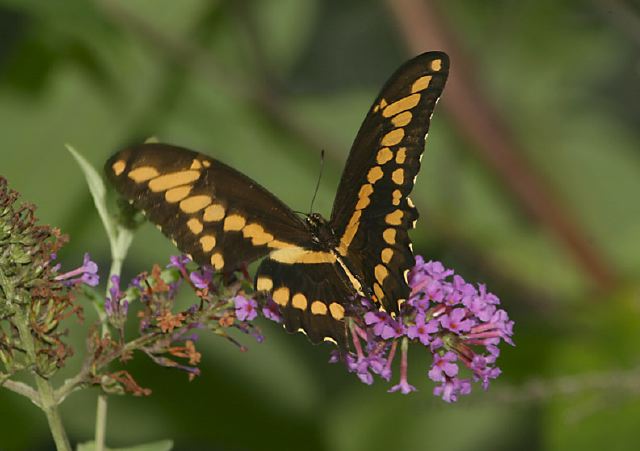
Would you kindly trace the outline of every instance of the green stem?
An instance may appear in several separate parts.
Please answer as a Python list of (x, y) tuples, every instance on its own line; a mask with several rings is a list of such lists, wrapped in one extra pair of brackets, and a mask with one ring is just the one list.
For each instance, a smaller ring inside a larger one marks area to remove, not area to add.
[(55, 401), (54, 392), (52, 387), (48, 380), (36, 374), (36, 385), (40, 395), (41, 407), (45, 413), (56, 447), (58, 451), (71, 451), (71, 447), (64, 428), (61, 417), (59, 413), (58, 407)]
[[(112, 262), (109, 273), (109, 278), (107, 284), (107, 297), (109, 294), (109, 290), (112, 286), (112, 276), (116, 275), (120, 275), (123, 263), (134, 235), (127, 229), (117, 226), (115, 236), (109, 234), (112, 258)], [(95, 436), (95, 451), (104, 451), (105, 446), (107, 419), (107, 397), (104, 393), (98, 396), (96, 411)], [(109, 332), (108, 325), (108, 320), (105, 310), (99, 310), (102, 335), (104, 336)], [(108, 232), (110, 230), (105, 226)]]
[(33, 366), (36, 367), (35, 378), (36, 385), (39, 396), (39, 405), (46, 415), (49, 426), (51, 432), (58, 451), (70, 451), (71, 447), (62, 423), (55, 397), (53, 388), (48, 380), (37, 373), (36, 348), (27, 319), (23, 312), (17, 311), (15, 318), (15, 324), (18, 330), (21, 341)]
[(16, 393), (24, 396), (30, 399), (34, 403), (39, 406), (40, 399), (38, 393), (30, 386), (21, 382), (9, 379), (9, 375), (4, 375), (0, 380), (0, 387), (3, 387)]
[(106, 432), (107, 410), (108, 405), (106, 395), (102, 394), (98, 396), (96, 411), (95, 438), (95, 451), (104, 451), (105, 445)]

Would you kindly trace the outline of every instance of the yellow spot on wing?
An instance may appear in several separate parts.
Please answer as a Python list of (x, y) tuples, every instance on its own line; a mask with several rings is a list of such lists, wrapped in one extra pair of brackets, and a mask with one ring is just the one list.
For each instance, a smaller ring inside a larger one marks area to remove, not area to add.
[(149, 166), (144, 166), (136, 168), (128, 173), (128, 177), (137, 183), (142, 183), (140, 182), (146, 181), (158, 176), (159, 174), (156, 168)]
[(346, 255), (348, 248), (356, 234), (359, 226), (359, 222), (361, 215), (361, 210), (356, 210), (351, 217), (349, 222), (346, 227), (340, 243), (339, 250), (342, 255)]
[(224, 221), (223, 230), (226, 231), (240, 231), (244, 227), (246, 223), (245, 218), (237, 214), (233, 214), (226, 217)]
[[(412, 93), (418, 92), (428, 88), (432, 78), (433, 77), (429, 75), (425, 75), (417, 79), (413, 84), (411, 90)], [(436, 69), (434, 70), (438, 70), (440, 69)]]
[(392, 181), (398, 185), (402, 185), (404, 182), (404, 170), (401, 168), (397, 168), (399, 169), (394, 170), (392, 174)]
[(388, 264), (391, 260), (393, 256), (393, 250), (390, 248), (384, 248), (381, 252), (381, 259), (383, 263)]
[(181, 186), (168, 190), (165, 194), (165, 198), (167, 202), (174, 203), (182, 200), (188, 196), (192, 188), (192, 185)]
[(412, 114), (409, 110), (404, 112), (400, 113), (392, 118), (391, 120), (392, 124), (396, 127), (402, 127), (408, 125), (412, 118)]
[(215, 246), (216, 242), (215, 236), (209, 235), (205, 235), (199, 239), (200, 243), (204, 252), (208, 252), (212, 250)]
[(206, 160), (202, 160), (202, 163), (205, 168), (209, 168), (211, 165), (210, 161)]
[(400, 202), (402, 196), (402, 192), (398, 189), (397, 189), (393, 191), (392, 196), (393, 197), (392, 202), (393, 205), (397, 206), (401, 203)]
[(382, 108), (383, 108), (387, 106), (387, 102), (384, 98), (382, 99), (381, 99), (379, 103), (374, 106), (373, 111), (376, 112)]
[(431, 66), (432, 70), (436, 71), (440, 71), (442, 67), (442, 62), (440, 59), (436, 59), (431, 62)]
[(311, 310), (312, 314), (319, 315), (326, 315), (328, 310), (326, 304), (321, 301), (313, 301), (311, 305)]
[(194, 159), (191, 164), (190, 169), (197, 170), (202, 168), (202, 164), (201, 163), (198, 159)]
[(337, 303), (334, 302), (329, 305), (329, 309), (332, 317), (337, 320), (341, 320), (344, 318), (345, 310), (343, 306)]
[(250, 239), (260, 234), (264, 233), (264, 230), (262, 226), (258, 224), (254, 223), (249, 223), (251, 224), (246, 225), (242, 230), (243, 237), (246, 238)]
[(403, 139), (405, 132), (403, 128), (397, 128), (387, 133), (381, 140), (381, 145), (386, 146), (392, 146), (397, 144)]
[[(361, 210), (365, 208), (369, 205), (370, 201), (369, 195), (365, 196), (360, 196), (358, 201), (356, 204), (355, 209), (357, 210)], [(372, 186), (370, 185), (364, 185), (367, 186)]]
[(278, 262), (286, 264), (310, 264), (335, 263), (337, 257), (332, 253), (328, 252), (314, 251), (309, 250), (296, 246), (294, 246), (272, 251), (269, 257)]
[(358, 194), (359, 198), (369, 197), (373, 192), (373, 186), (370, 184), (363, 184)]
[(263, 227), (256, 223), (252, 223), (247, 225), (242, 229), (243, 237), (252, 240), (252, 244), (255, 246), (264, 245), (274, 240), (274, 236), (264, 231)]
[(300, 293), (296, 293), (292, 298), (292, 306), (295, 308), (302, 310), (306, 310), (307, 306), (307, 299), (304, 294)]
[(380, 149), (378, 153), (377, 152), (376, 160), (379, 165), (385, 164), (387, 162), (393, 158), (393, 154), (391, 150), (387, 147), (383, 147), (385, 148)]
[(271, 248), (277, 249), (281, 249), (289, 247), (294, 246), (293, 244), (273, 239), (267, 243), (268, 247)]
[(149, 182), (149, 188), (154, 192), (158, 192), (163, 191), (182, 185), (188, 184), (196, 180), (200, 177), (200, 171), (186, 170), (184, 171), (175, 172), (159, 176)]
[(394, 116), (400, 112), (414, 108), (419, 102), (421, 95), (418, 93), (414, 93), (395, 102), (389, 105), (383, 109), (382, 114), (383, 116), (388, 118)]
[(123, 160), (119, 160), (112, 164), (112, 169), (115, 175), (118, 176), (122, 174), (126, 167), (126, 162)]
[(185, 213), (189, 214), (194, 213), (204, 208), (212, 202), (211, 196), (203, 195), (195, 195), (187, 198), (181, 201), (179, 205), (181, 210)]
[(375, 277), (377, 281), (381, 284), (382, 284), (385, 279), (388, 275), (388, 269), (383, 265), (379, 264), (375, 266), (374, 271)]
[(375, 283), (373, 284), (373, 288), (375, 295), (376, 295), (378, 300), (381, 301), (384, 297), (384, 293), (381, 286), (377, 283)]
[(258, 246), (267, 244), (271, 242), (274, 238), (274, 236), (266, 232), (264, 232), (252, 238), (252, 243), (254, 246)]
[(403, 211), (398, 209), (393, 212), (386, 215), (385, 218), (386, 223), (392, 225), (400, 225), (403, 217), (404, 216), (404, 212)]
[(397, 164), (402, 164), (405, 162), (406, 158), (406, 149), (405, 147), (401, 147), (397, 152), (395, 161), (396, 161)]
[(217, 270), (223, 269), (224, 265), (224, 259), (221, 253), (214, 253), (211, 257), (210, 261), (212, 266)]
[(191, 232), (197, 235), (201, 233), (203, 229), (203, 225), (201, 221), (196, 218), (191, 218), (187, 223), (187, 225)]
[(396, 240), (396, 229), (392, 228), (387, 228), (383, 233), (383, 238), (386, 243), (391, 244), (395, 244)]
[(288, 287), (280, 287), (274, 291), (272, 295), (272, 299), (280, 306), (284, 306), (288, 305), (290, 292)]
[(374, 167), (370, 169), (367, 175), (367, 180), (368, 178), (369, 183), (374, 184), (383, 176), (383, 172), (380, 166), (374, 166)]
[(273, 287), (273, 282), (271, 278), (266, 276), (258, 276), (256, 286), (258, 291), (270, 291)]
[(225, 215), (225, 209), (223, 205), (219, 204), (213, 204), (204, 209), (203, 220), (207, 222), (211, 222), (220, 221)]

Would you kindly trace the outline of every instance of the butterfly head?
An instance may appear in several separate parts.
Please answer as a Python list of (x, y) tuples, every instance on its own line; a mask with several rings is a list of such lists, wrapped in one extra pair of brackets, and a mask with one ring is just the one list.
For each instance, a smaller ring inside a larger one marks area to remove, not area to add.
[(312, 213), (306, 216), (305, 221), (311, 230), (314, 242), (332, 247), (336, 244), (337, 240), (331, 227), (327, 221), (318, 213)]

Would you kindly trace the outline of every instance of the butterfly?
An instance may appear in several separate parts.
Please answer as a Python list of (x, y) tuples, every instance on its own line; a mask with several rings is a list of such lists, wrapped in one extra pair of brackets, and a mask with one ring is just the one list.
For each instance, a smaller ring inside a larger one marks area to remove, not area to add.
[(410, 293), (407, 276), (415, 261), (408, 232), (414, 226), (419, 214), (409, 196), (417, 175), (432, 114), (445, 85), (450, 61), (444, 52), (426, 52), (404, 63), (387, 81), (365, 118), (354, 141), (338, 187), (330, 219), (314, 213), (301, 217), (258, 183), (235, 169), (201, 153), (168, 144), (148, 143), (127, 148), (113, 155), (105, 165), (106, 175), (117, 191), (139, 209), (198, 264), (212, 266), (215, 270), (229, 272), (262, 257), (254, 282), (256, 291), (265, 293), (279, 306), (285, 328), (291, 332), (304, 332), (313, 343), (329, 341), (345, 347), (347, 338), (346, 319), (358, 295), (370, 299), (382, 310), (396, 315)]

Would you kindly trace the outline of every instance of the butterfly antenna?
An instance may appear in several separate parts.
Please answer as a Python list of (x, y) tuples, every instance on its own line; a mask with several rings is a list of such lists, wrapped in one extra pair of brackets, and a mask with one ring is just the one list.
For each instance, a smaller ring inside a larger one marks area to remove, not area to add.
[(320, 166), (320, 170), (313, 196), (311, 202), (309, 212), (309, 214), (313, 213), (313, 206), (318, 192), (321, 179), (323, 171), (324, 165), (325, 149), (321, 150)]

